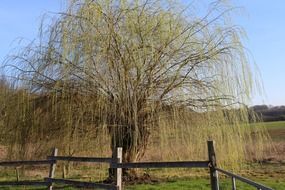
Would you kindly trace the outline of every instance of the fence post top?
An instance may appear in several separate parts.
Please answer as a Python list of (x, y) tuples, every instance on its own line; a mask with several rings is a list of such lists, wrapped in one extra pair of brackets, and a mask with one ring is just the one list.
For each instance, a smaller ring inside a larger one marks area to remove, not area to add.
[[(208, 140), (207, 143), (208, 148), (212, 149), (214, 149), (215, 143), (215, 141), (213, 140)], [(213, 150), (213, 151), (214, 151), (215, 150)]]
[(53, 155), (51, 156), (57, 156), (58, 152), (58, 148), (54, 147), (52, 151), (52, 153)]

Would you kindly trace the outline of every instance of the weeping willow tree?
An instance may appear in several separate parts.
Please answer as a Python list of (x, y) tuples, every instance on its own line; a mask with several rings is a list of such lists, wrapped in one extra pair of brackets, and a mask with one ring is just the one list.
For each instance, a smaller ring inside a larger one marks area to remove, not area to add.
[[(18, 53), (7, 60), (6, 65), (12, 74), (12, 67), (20, 86), (30, 93), (31, 98), (28, 102), (34, 122), (40, 134), (53, 134), (50, 129), (61, 131), (62, 139), (67, 144), (76, 144), (84, 139), (90, 140), (108, 135), (112, 152), (119, 146), (123, 147), (123, 162), (135, 161), (142, 158), (146, 150), (174, 156), (179, 155), (183, 158), (194, 158), (205, 154), (205, 141), (212, 138), (217, 142), (220, 152), (225, 154), (219, 159), (233, 162), (243, 159), (246, 152), (246, 146), (261, 147), (264, 134), (257, 132), (253, 140), (251, 137), (252, 129), (248, 127), (248, 111), (244, 105), (249, 101), (255, 84), (249, 63), (241, 39), (243, 33), (242, 29), (231, 22), (231, 7), (222, 1), (211, 3), (207, 10), (196, 11), (194, 4), (186, 5), (175, 1), (161, 0), (137, 0), (133, 1), (123, 0), (74, 0), (69, 2), (68, 8), (48, 24), (44, 23), (41, 28), (39, 38)], [(100, 129), (108, 131), (100, 134)], [(33, 141), (41, 142), (39, 137)], [(43, 118), (43, 114), (49, 115)]]

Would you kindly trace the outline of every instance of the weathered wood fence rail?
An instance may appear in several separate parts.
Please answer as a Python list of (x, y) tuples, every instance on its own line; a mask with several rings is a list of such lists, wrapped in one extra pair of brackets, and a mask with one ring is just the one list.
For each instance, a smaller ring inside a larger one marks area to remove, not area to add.
[(248, 184), (256, 188), (258, 189), (256, 190), (272, 190), (272, 189), (261, 184), (255, 182), (246, 178), (240, 176), (224, 170), (219, 168), (216, 168), (217, 171), (222, 173), (230, 177), (231, 177), (232, 181), (232, 190), (236, 190), (237, 189), (236, 186), (236, 179)]
[[(48, 177), (43, 179), (43, 181), (10, 181), (0, 182), (0, 186), (12, 186), (16, 185), (31, 186), (47, 186), (48, 190), (52, 190), (54, 184), (65, 184), (77, 187), (91, 188), (94, 189), (121, 190), (122, 188), (122, 169), (125, 168), (209, 168), (210, 180), (211, 186), (211, 190), (219, 190), (219, 185), (218, 174), (219, 172), (232, 178), (232, 190), (236, 190), (236, 179), (248, 184), (260, 190), (274, 190), (272, 189), (243, 177), (237, 175), (219, 168), (217, 168), (215, 151), (213, 141), (208, 141), (208, 154), (209, 160), (203, 161), (191, 161), (169, 162), (144, 162), (126, 163), (122, 163), (122, 148), (117, 148), (117, 156), (114, 158), (85, 157), (79, 157), (57, 156), (58, 149), (54, 148), (52, 155), (47, 157), (47, 160), (25, 161), (10, 161), (0, 162), (0, 166), (5, 166), (3, 167), (11, 166), (34, 165), (50, 165), (50, 168)], [(55, 173), (56, 165), (57, 161), (87, 162), (98, 163), (108, 163), (110, 167), (116, 169), (116, 184), (105, 184), (99, 183), (78, 181), (66, 179), (59, 179), (55, 178)]]
[[(64, 179), (59, 179), (52, 177), (50, 177), (43, 179), (50, 184), (50, 189), (52, 189), (52, 187), (53, 183), (66, 184), (71, 185), (77, 187), (91, 188), (95, 189), (95, 188), (111, 190), (116, 190), (118, 189), (118, 185), (107, 184), (90, 182), (85, 182), (72, 180)], [(55, 163), (58, 161), (65, 161), (80, 162), (99, 163), (109, 163), (110, 167), (116, 163), (118, 162), (118, 160), (114, 158), (110, 158), (92, 157), (74, 157), (64, 156), (60, 156), (54, 155), (56, 156), (48, 156), (47, 158)], [(120, 149), (122, 148), (117, 148)]]

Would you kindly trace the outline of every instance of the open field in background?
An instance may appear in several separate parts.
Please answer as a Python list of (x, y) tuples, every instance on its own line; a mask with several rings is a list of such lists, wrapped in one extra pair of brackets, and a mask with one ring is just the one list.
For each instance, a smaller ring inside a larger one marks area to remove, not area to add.
[(285, 121), (278, 121), (274, 122), (268, 122), (258, 123), (254, 125), (263, 125), (267, 128), (270, 135), (274, 142), (285, 142)]
[(274, 122), (267, 122), (254, 124), (258, 126), (263, 126), (267, 129), (270, 136), (272, 138), (273, 144), (276, 150), (274, 151), (268, 151), (267, 154), (268, 154), (264, 161), (268, 163), (283, 163), (281, 164), (285, 165), (285, 121), (278, 121)]
[[(252, 163), (245, 166), (242, 172), (237, 173), (277, 190), (285, 190), (285, 121), (281, 122), (271, 122), (254, 124), (260, 126), (264, 126), (268, 131), (276, 148), (276, 151), (269, 151), (268, 155), (264, 160), (259, 163)], [(143, 180), (138, 184), (129, 185), (124, 189), (133, 190), (145, 190), (149, 189), (154, 190), (165, 189), (163, 190), (178, 189), (189, 189), (206, 190), (210, 189), (208, 175), (208, 171), (201, 169), (166, 169), (168, 170), (160, 169), (150, 169), (148, 170), (139, 170), (140, 173), (153, 177), (151, 181), (147, 176), (145, 182), (149, 183), (145, 185)], [(107, 175), (107, 165), (95, 165), (97, 166), (89, 165), (73, 165), (68, 178), (87, 181), (99, 181), (104, 179)], [(25, 172), (25, 177), (20, 175), (20, 180), (29, 179), (41, 179), (47, 176), (48, 172), (48, 168), (43, 168), (35, 170), (31, 168)], [(12, 180), (16, 180), (15, 169), (10, 170), (1, 168), (0, 173), (0, 181)], [(231, 184), (230, 179), (221, 176), (221, 190), (231, 189)], [(10, 190), (25, 189), (29, 190), (44, 189), (46, 188), (18, 187), (0, 187), (4, 190)], [(254, 189), (242, 183), (237, 183), (237, 189), (249, 190)], [(61, 162), (59, 162), (59, 166), (56, 170), (56, 177), (62, 178)], [(76, 189), (69, 187), (62, 187), (59, 189), (71, 190)], [(0, 147), (0, 152), (5, 151), (3, 147)]]

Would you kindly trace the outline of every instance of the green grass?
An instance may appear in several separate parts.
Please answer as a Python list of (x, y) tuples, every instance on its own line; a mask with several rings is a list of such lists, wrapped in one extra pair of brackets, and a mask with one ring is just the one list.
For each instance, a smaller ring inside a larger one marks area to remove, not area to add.
[(269, 134), (271, 137), (273, 141), (278, 142), (285, 142), (285, 121), (279, 121), (277, 122), (265, 122), (264, 124), (265, 126), (268, 130)]
[(261, 126), (261, 125), (266, 127), (268, 130), (277, 129), (285, 129), (285, 121), (276, 121), (274, 122), (263, 122), (254, 124), (254, 125)]
[[(209, 190), (210, 186), (209, 179), (206, 179), (201, 178), (197, 179), (181, 179), (155, 184), (145, 184), (133, 185), (124, 187), (124, 189), (129, 190), (176, 190), (174, 189), (181, 190), (186, 190), (190, 189), (197, 190)], [(285, 180), (281, 181), (264, 180), (260, 182), (276, 190), (285, 190)], [(47, 188), (45, 187), (34, 188), (32, 187), (1, 187), (1, 190), (34, 190), (42, 190)], [(231, 184), (230, 179), (223, 179), (221, 180), (220, 181), (220, 190), (227, 190), (231, 189)], [(241, 182), (237, 181), (237, 189), (248, 190), (255, 190), (257, 189), (253, 187)], [(75, 190), (77, 188), (67, 187), (58, 187), (57, 189), (71, 190)]]
[[(125, 189), (129, 190), (171, 190), (175, 189), (180, 190), (186, 189), (201, 190), (209, 190), (210, 188), (209, 180), (207, 179), (190, 179), (186, 180), (179, 180), (170, 182), (166, 182), (158, 184), (145, 184), (130, 186)], [(267, 180), (260, 182), (274, 189), (279, 190), (285, 190), (285, 181), (282, 182), (278, 181), (279, 182), (273, 181), (265, 181)], [(231, 189), (231, 181), (228, 179), (223, 179), (221, 180), (220, 181), (220, 190), (227, 190)], [(255, 190), (257, 189), (253, 187), (241, 182), (237, 181), (237, 189), (248, 190)]]
[(264, 127), (268, 130), (269, 134), (271, 137), (273, 141), (278, 142), (285, 142), (285, 121), (277, 121), (273, 122), (263, 122), (252, 124), (258, 127)]

